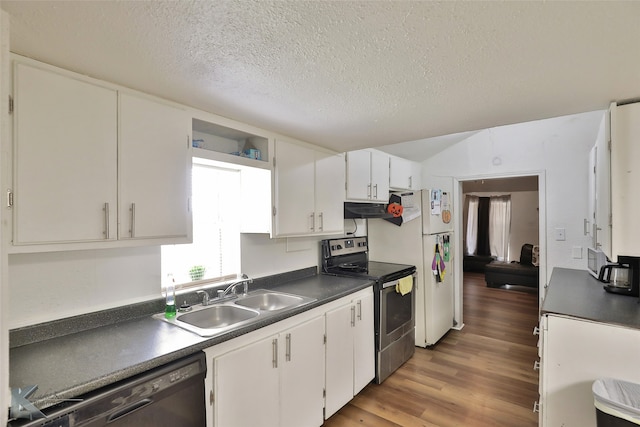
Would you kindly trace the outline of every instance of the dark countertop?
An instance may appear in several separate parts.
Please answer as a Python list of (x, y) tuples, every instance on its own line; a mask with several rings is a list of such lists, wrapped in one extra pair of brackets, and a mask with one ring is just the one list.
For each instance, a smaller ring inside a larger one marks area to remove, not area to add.
[[(266, 318), (262, 322), (258, 322), (236, 329), (215, 337), (205, 338), (155, 318), (150, 315), (94, 328), (19, 346), (10, 349), (10, 384), (11, 388), (37, 385), (38, 389), (30, 399), (38, 408), (43, 409), (57, 403), (56, 399), (72, 398), (127, 378), (260, 328), (343, 297), (372, 285), (369, 280), (321, 275), (313, 275), (281, 284), (272, 285), (267, 288), (314, 298), (318, 301)], [(250, 286), (250, 291), (268, 286)]]
[(541, 310), (542, 314), (557, 314), (575, 317), (582, 319), (640, 329), (640, 307), (639, 298), (609, 293), (603, 289), (603, 284), (594, 278), (585, 270), (578, 270), (562, 268), (554, 268)]

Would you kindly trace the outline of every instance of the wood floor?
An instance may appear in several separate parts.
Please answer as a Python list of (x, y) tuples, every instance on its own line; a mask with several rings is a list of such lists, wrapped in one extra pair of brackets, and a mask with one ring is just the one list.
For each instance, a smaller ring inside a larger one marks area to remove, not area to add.
[(483, 274), (464, 273), (464, 328), (460, 331), (452, 330), (438, 343), (430, 349), (416, 348), (415, 356), (395, 372), (382, 385), (370, 384), (347, 405), (325, 422), (324, 427), (341, 427), (364, 426), (372, 427), (405, 426), (525, 427), (537, 426), (537, 414), (532, 412), (533, 404), (538, 398), (538, 373), (532, 369), (537, 356), (537, 337), (531, 333), (538, 322), (537, 293), (486, 287)]

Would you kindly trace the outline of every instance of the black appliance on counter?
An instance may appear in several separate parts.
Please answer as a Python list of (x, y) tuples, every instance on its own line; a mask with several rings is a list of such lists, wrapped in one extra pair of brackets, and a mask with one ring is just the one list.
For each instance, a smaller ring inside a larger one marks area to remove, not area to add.
[(626, 256), (618, 256), (618, 260), (617, 264), (608, 264), (601, 267), (598, 280), (604, 283), (603, 287), (607, 292), (636, 297), (640, 296), (640, 257)]
[[(380, 384), (415, 353), (415, 278), (416, 266), (372, 261), (368, 260), (368, 241), (366, 236), (359, 237), (322, 240), (322, 273), (332, 275), (364, 278), (374, 281), (374, 314), (376, 367), (375, 382)], [(412, 288), (410, 292), (403, 295), (395, 290), (399, 280), (411, 276)]]
[(206, 425), (205, 389), (206, 361), (204, 352), (200, 352), (187, 357), (79, 397), (79, 401), (65, 402), (42, 410), (46, 417), (32, 421), (20, 420), (9, 421), (8, 427), (60, 427), (71, 426), (94, 427), (102, 426), (117, 427), (161, 427), (165, 426), (202, 427)]

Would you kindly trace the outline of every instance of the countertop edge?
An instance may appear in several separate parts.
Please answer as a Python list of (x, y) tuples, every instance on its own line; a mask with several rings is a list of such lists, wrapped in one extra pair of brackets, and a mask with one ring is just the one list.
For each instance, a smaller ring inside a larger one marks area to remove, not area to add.
[(603, 288), (603, 284), (591, 276), (588, 271), (556, 267), (553, 271), (543, 303), (540, 310), (541, 315), (554, 314), (590, 321), (636, 329), (640, 329), (640, 300), (636, 297), (608, 293)]

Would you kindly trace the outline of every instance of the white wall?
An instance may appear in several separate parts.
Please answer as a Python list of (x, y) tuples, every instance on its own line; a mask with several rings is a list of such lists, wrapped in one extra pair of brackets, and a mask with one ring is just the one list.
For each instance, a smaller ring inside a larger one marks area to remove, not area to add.
[[(539, 190), (546, 200), (546, 249), (547, 281), (554, 267), (585, 268), (586, 259), (572, 259), (572, 246), (584, 248), (589, 245), (589, 236), (584, 235), (583, 219), (587, 216), (587, 180), (589, 151), (595, 142), (604, 111), (586, 113), (488, 129), (477, 133), (465, 140), (439, 153), (423, 163), (423, 183), (427, 182), (429, 175), (450, 176), (462, 180), (484, 177), (537, 174), (540, 170), (545, 172), (545, 184)], [(555, 228), (565, 228), (566, 241), (555, 241)]]
[(150, 247), (78, 251), (27, 254), (15, 254), (9, 256), (9, 306), (10, 316), (9, 328), (14, 328), (152, 299), (160, 297), (160, 246)]
[[(11, 329), (153, 299), (161, 297), (160, 246), (149, 247), (9, 255), (8, 319), (7, 326)], [(242, 272), (252, 277), (261, 277), (319, 265), (320, 259), (320, 240), (335, 236), (323, 236), (304, 238), (270, 239), (267, 234), (241, 234), (241, 258)], [(345, 220), (345, 229), (348, 233), (354, 230), (353, 220)], [(366, 225), (363, 220), (359, 220), (358, 235), (366, 233)]]

